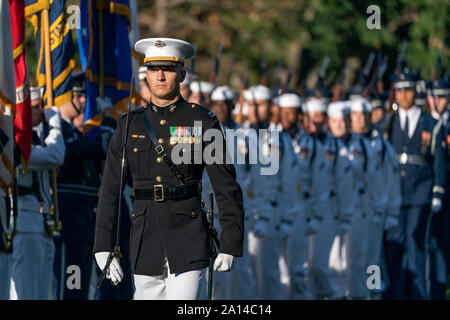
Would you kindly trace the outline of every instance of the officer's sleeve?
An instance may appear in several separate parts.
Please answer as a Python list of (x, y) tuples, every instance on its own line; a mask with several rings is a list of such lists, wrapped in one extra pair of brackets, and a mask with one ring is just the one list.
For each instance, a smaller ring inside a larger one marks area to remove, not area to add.
[(392, 146), (387, 140), (384, 141), (386, 150), (385, 155), (383, 170), (386, 183), (385, 183), (388, 193), (387, 216), (398, 219), (400, 215), (400, 209), (402, 200), (401, 193), (401, 180), (399, 172), (398, 164), (396, 158), (395, 151)]
[(339, 148), (336, 162), (335, 175), (335, 181), (337, 201), (337, 205), (338, 215), (340, 222), (345, 222), (350, 223), (352, 215), (354, 208), (354, 202), (352, 190), (353, 185), (351, 165), (347, 148), (346, 149), (342, 144)]
[[(244, 223), (244, 215), (242, 191), (236, 180), (236, 173), (233, 164), (227, 164), (224, 160), (222, 164), (213, 163), (211, 164), (206, 164), (206, 168), (211, 184), (213, 188), (219, 212), (219, 220), (222, 230), (220, 234), (220, 252), (239, 257), (243, 255)], [(226, 160), (227, 154), (225, 140), (218, 120), (215, 117), (209, 128), (217, 129), (222, 140), (222, 159)], [(205, 141), (206, 147), (209, 143)]]
[(280, 139), (283, 139), (283, 154), (280, 158), (281, 189), (280, 200), (280, 208), (282, 217), (281, 222), (293, 224), (295, 221), (299, 211), (298, 202), (295, 198), (298, 180), (296, 157), (291, 143), (286, 134), (280, 134)]
[(445, 193), (446, 165), (446, 152), (447, 144), (446, 146), (445, 136), (443, 128), (440, 124), (442, 123), (438, 121), (438, 125), (434, 128), (433, 133), (432, 149), (433, 151), (433, 182), (432, 197), (435, 198), (443, 199)]
[(120, 189), (120, 181), (122, 157), (122, 139), (124, 123), (125, 118), (121, 118), (117, 128), (112, 137), (106, 159), (99, 199), (97, 208), (96, 219), (94, 247), (94, 252), (100, 252), (105, 251), (109, 252), (113, 251), (115, 236), (116, 218), (118, 207), (119, 192), (123, 189), (127, 179), (127, 171), (125, 170), (123, 184)]
[(28, 170), (46, 170), (56, 168), (60, 166), (64, 163), (66, 149), (63, 136), (60, 128), (54, 127), (50, 127), (49, 133), (45, 140), (45, 146), (32, 145), (31, 153), (30, 158), (28, 165)]

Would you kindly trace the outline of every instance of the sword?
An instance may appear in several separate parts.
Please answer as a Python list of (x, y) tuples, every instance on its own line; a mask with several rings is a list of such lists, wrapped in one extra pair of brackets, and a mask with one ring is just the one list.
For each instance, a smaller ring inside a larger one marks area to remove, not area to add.
[(214, 196), (212, 192), (210, 194), (210, 209), (207, 210), (207, 219), (209, 224), (210, 238), (209, 248), (210, 252), (209, 264), (208, 291), (208, 300), (212, 300), (213, 286), (214, 263), (215, 258), (216, 256), (216, 252), (214, 246), (214, 231), (215, 233), (214, 224)]

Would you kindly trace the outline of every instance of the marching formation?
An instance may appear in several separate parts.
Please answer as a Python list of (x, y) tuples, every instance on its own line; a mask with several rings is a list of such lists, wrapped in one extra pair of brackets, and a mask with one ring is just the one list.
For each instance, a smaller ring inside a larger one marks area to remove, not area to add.
[[(345, 95), (341, 93), (341, 79), (332, 94), (319, 80), (317, 87), (296, 92), (287, 87), (270, 89), (263, 83), (239, 90), (239, 94), (228, 85), (217, 86), (215, 76), (208, 82), (198, 80), (194, 73), (187, 73), (179, 89), (181, 97), (168, 107), (157, 106), (150, 81), (151, 72), (171, 72), (180, 66), (159, 57), (149, 56), (140, 71), (141, 106), (134, 107), (130, 134), (131, 146), (127, 146), (131, 174), (122, 181), (119, 172), (121, 146), (120, 133), (125, 131), (123, 122), (114, 120), (111, 100), (106, 96), (96, 101), (101, 116), (95, 134), (84, 134), (82, 121), (86, 103), (84, 73), (74, 74), (73, 101), (59, 108), (43, 108), (41, 88), (31, 88), (33, 131), (31, 155), (26, 169), (16, 158), (14, 195), (1, 193), (0, 299), (127, 299), (157, 296), (149, 290), (160, 280), (152, 276), (163, 269), (166, 284), (174, 280), (168, 275), (196, 269), (186, 261), (191, 251), (198, 252), (197, 268), (205, 268), (206, 231), (192, 228), (197, 234), (176, 233), (177, 224), (168, 217), (145, 224), (136, 222), (145, 215), (155, 219), (159, 200), (154, 188), (149, 198), (144, 180), (148, 175), (159, 184), (163, 198), (165, 179), (176, 185), (175, 177), (165, 178), (170, 173), (163, 158), (152, 156), (144, 134), (138, 130), (138, 113), (154, 112), (150, 122), (159, 126), (155, 133), (163, 132), (169, 115), (179, 118), (156, 144), (174, 144), (187, 135), (195, 144), (203, 129), (191, 126), (187, 134), (185, 121), (217, 119), (208, 126), (221, 128), (235, 166), (212, 164), (201, 170), (194, 165), (187, 167), (189, 174), (199, 178), (192, 196), (201, 188), (204, 200), (214, 191), (218, 204), (216, 228), (222, 236), (219, 270), (214, 277), (213, 299), (444, 299), (450, 265), (448, 169), (450, 126), (448, 119), (449, 81), (442, 77), (425, 82), (399, 62), (389, 94), (373, 87), (383, 65), (378, 66), (371, 81), (360, 81)], [(95, 291), (95, 283), (107, 261), (114, 223), (113, 218), (120, 182), (124, 185), (120, 235), (121, 259), (113, 261), (107, 277), (121, 283), (114, 287), (109, 281)], [(197, 203), (169, 202), (171, 211), (185, 215), (185, 205), (195, 207)], [(8, 185), (12, 178), (3, 159), (0, 163), (1, 182)], [(167, 226), (150, 237), (139, 235), (162, 223)], [(153, 50), (167, 45), (162, 41), (147, 44)], [(259, 161), (251, 162), (251, 150), (258, 150)], [(152, 198), (156, 207), (136, 201)], [(189, 291), (193, 288), (172, 284), (172, 288)], [(229, 132), (239, 132), (237, 139), (227, 139)], [(192, 218), (178, 215), (179, 225)], [(2, 149), (8, 139), (1, 129)], [(275, 171), (268, 170), (276, 159), (279, 163)], [(172, 289), (170, 297), (184, 296)], [(183, 112), (197, 110), (186, 119)], [(240, 232), (245, 234), (241, 253)], [(361, 73), (368, 79), (371, 67)], [(245, 214), (241, 226), (241, 203)], [(199, 273), (191, 277), (204, 278), (205, 274)], [(141, 291), (134, 293), (137, 282)], [(180, 249), (177, 240), (185, 244)]]

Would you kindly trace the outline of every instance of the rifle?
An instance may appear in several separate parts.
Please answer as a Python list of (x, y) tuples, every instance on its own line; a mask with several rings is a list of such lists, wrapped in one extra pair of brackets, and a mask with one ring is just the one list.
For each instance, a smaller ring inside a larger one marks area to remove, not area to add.
[(334, 102), (338, 101), (341, 95), (342, 86), (345, 79), (349, 70), (347, 62), (344, 67), (339, 76), (338, 81), (334, 89), (332, 98), (332, 102)]
[(260, 84), (266, 86), (267, 86), (267, 69), (266, 54), (263, 45), (262, 50), (260, 66)]
[(324, 82), (323, 84), (324, 79), (330, 60), (329, 56), (326, 56), (322, 64), (318, 74), (318, 78), (316, 82), (315, 88), (314, 88), (316, 95), (317, 98), (321, 98), (322, 96), (321, 92), (319, 91), (323, 88)]
[(372, 76), (368, 84), (365, 88), (361, 96), (365, 98), (369, 96), (371, 91), (375, 85), (376, 82), (381, 82), (382, 84), (382, 78), (387, 67), (387, 56), (384, 56), (381, 60), (381, 55), (378, 51), (377, 58), (377, 69), (375, 73)]
[(219, 72), (220, 62), (220, 58), (222, 53), (223, 47), (223, 46), (220, 42), (217, 53), (215, 57), (215, 61), (213, 70), (210, 76), (209, 82), (215, 86), (216, 86), (217, 78)]
[(279, 94), (283, 94), (287, 92), (288, 90), (292, 75), (292, 68), (289, 68), (288, 73), (286, 77), (285, 81), (281, 89), (281, 93)]
[[(399, 54), (397, 58), (396, 66), (394, 72), (395, 75), (399, 73), (401, 68), (402, 63), (404, 58), (406, 47), (406, 40), (403, 40), (401, 49)], [(391, 83), (391, 86), (388, 101), (388, 106), (389, 110), (392, 110), (392, 108), (394, 100), (394, 83)]]
[(195, 57), (196, 56), (192, 57), (191, 62), (188, 69), (187, 68), (187, 73), (188, 73), (192, 75), (194, 74), (195, 70), (195, 65), (196, 59), (195, 61)]
[(245, 98), (244, 93), (248, 85), (248, 77), (247, 77), (243, 79), (241, 77), (241, 82), (239, 92), (239, 109), (238, 113), (235, 118), (236, 123), (242, 123), (243, 121), (243, 117), (242, 113), (243, 105), (245, 101)]
[[(97, 288), (100, 288), (103, 281), (106, 277), (107, 272), (114, 257), (119, 261), (122, 256), (120, 249), (120, 227), (122, 212), (122, 204), (123, 194), (122, 190), (124, 186), (125, 165), (125, 161), (126, 145), (128, 138), (128, 134), (131, 106), (131, 101), (133, 85), (134, 73), (133, 71), (130, 82), (130, 89), (128, 103), (128, 107), (126, 119), (125, 134), (122, 139), (122, 146), (123, 144), (122, 152), (121, 169), (119, 191), (118, 207), (117, 218), (116, 236), (114, 249), (112, 253), (110, 252), (105, 265), (99, 278), (97, 282)], [(115, 287), (119, 282), (112, 282)]]
[(357, 84), (357, 86), (365, 86), (371, 70), (375, 57), (375, 53), (372, 51), (369, 56), (363, 68), (360, 73)]

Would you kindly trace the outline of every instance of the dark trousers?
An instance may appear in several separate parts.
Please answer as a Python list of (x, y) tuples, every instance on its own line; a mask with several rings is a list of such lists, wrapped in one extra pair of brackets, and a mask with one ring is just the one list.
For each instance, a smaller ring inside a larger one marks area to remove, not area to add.
[[(54, 263), (54, 269), (56, 280), (56, 292), (58, 300), (61, 294), (61, 275), (64, 279), (62, 284), (63, 290), (63, 300), (88, 300), (91, 275), (94, 258), (93, 251), (93, 244), (88, 242), (62, 242), (56, 238), (55, 243), (56, 251)], [(72, 285), (78, 281), (79, 285), (75, 286)], [(79, 276), (79, 279), (73, 278)], [(63, 259), (63, 252), (65, 253)]]
[[(414, 207), (406, 206), (401, 208), (400, 216), (398, 225), (388, 230), (385, 236), (385, 252), (390, 285), (385, 292), (383, 298), (386, 299), (399, 299), (403, 300), (416, 299), (428, 299), (428, 295), (426, 290), (425, 269), (425, 237), (427, 222), (430, 212), (429, 207)], [(435, 280), (433, 273), (434, 265), (431, 261), (431, 285), (432, 291), (431, 298), (436, 298), (440, 289), (438, 289), (439, 285)], [(435, 235), (437, 226), (436, 222), (432, 220), (430, 231), (430, 239)]]

